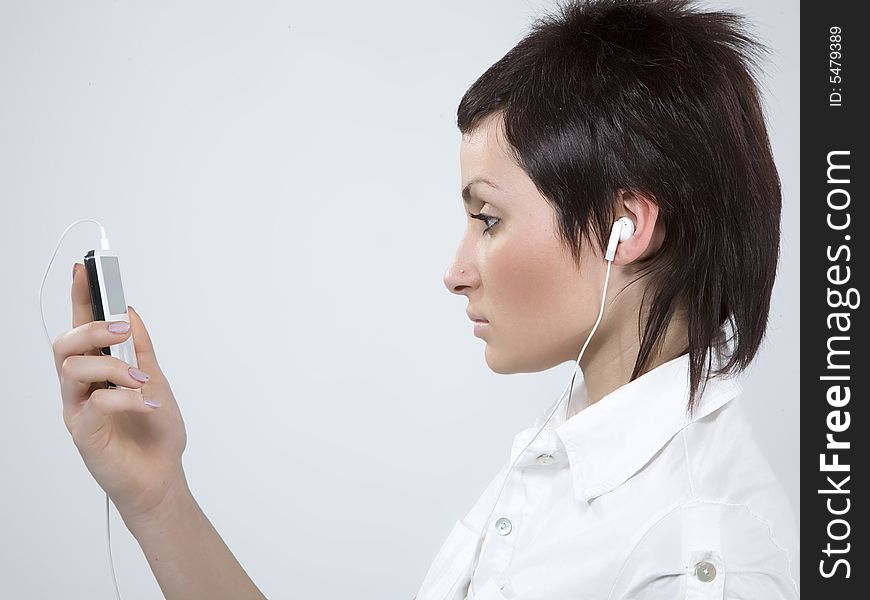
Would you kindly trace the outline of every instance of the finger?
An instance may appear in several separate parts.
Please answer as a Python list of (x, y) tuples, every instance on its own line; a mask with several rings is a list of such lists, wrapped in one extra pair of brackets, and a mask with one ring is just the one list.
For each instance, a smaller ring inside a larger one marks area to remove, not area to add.
[(128, 316), (129, 316), (136, 354), (137, 363), (142, 370), (152, 375), (158, 375), (162, 372), (157, 361), (152, 341), (143, 321), (133, 307), (128, 306)]
[(93, 320), (94, 318), (84, 265), (75, 262), (74, 266), (73, 281), (71, 290), (72, 312), (72, 324), (73, 328)]
[(61, 390), (66, 408), (74, 408), (87, 398), (92, 384), (96, 382), (110, 381), (116, 385), (138, 390), (144, 387), (147, 383), (138, 380), (132, 375), (131, 366), (122, 360), (109, 356), (91, 356), (73, 355), (66, 358), (62, 365)]
[(88, 443), (89, 437), (102, 428), (108, 416), (125, 412), (148, 413), (153, 412), (158, 409), (145, 403), (143, 396), (134, 390), (114, 389), (97, 389), (90, 396), (82, 409), (71, 422), (69, 429), (77, 446), (81, 446)]
[(103, 356), (99, 349), (123, 342), (131, 334), (131, 329), (123, 333), (113, 333), (107, 327), (113, 322), (99, 321), (90, 321), (57, 336), (52, 344), (57, 372), (60, 374), (61, 366), (66, 358), (73, 355), (80, 355)]

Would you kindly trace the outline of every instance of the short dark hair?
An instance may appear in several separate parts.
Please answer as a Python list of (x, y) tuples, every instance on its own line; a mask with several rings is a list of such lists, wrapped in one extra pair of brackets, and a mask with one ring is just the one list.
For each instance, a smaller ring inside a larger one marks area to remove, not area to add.
[[(463, 135), (472, 132), (486, 116), (499, 112), (515, 158), (558, 215), (560, 235), (579, 265), (582, 238), (604, 250), (615, 216), (616, 191), (621, 188), (645, 195), (657, 204), (666, 234), (659, 252), (637, 263), (641, 267), (637, 278), (650, 277), (638, 318), (638, 334), (647, 293), (653, 294), (631, 380), (641, 375), (676, 311), (684, 309), (687, 318), (690, 390), (687, 412), (692, 412), (706, 361), (707, 377), (745, 370), (754, 357), (766, 332), (770, 300), (779, 258), (781, 188), (766, 129), (756, 78), (760, 61), (770, 50), (747, 33), (745, 16), (727, 11), (700, 12), (689, 0), (590, 0), (561, 3), (555, 13), (536, 19), (529, 33), (472, 84), (459, 103), (456, 122)], [(730, 351), (726, 357), (721, 336), (726, 320), (731, 324)], [(710, 376), (714, 348), (725, 363)]]

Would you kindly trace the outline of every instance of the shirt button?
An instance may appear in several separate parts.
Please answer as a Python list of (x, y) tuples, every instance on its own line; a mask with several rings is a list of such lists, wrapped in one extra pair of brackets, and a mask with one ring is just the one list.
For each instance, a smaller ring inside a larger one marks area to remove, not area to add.
[(512, 528), (512, 524), (510, 520), (506, 518), (502, 517), (497, 520), (495, 524), (495, 528), (498, 534), (503, 536), (507, 535), (511, 532)]
[(554, 460), (553, 456), (547, 453), (539, 455), (536, 459), (536, 463), (543, 465), (547, 465), (551, 464)]
[(695, 566), (695, 574), (698, 579), (703, 582), (710, 582), (714, 580), (716, 576), (716, 569), (714, 565), (707, 561), (700, 561)]

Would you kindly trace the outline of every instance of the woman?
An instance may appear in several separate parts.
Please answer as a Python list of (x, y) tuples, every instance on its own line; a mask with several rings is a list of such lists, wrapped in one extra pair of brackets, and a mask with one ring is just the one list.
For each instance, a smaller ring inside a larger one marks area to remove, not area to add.
[[(755, 445), (735, 398), (741, 389), (732, 376), (750, 364), (763, 340), (778, 257), (781, 194), (751, 67), (760, 46), (743, 33), (736, 14), (697, 12), (684, 1), (601, 0), (562, 6), (559, 14), (536, 21), (531, 32), (475, 82), (460, 102), (462, 194), (469, 225), (444, 279), (449, 291), (467, 296), (476, 334), (486, 342), (486, 363), (497, 373), (534, 372), (577, 360), (583, 373), (535, 424), (515, 437), (510, 459), (468, 514), (455, 525), (423, 581), (416, 599), (571, 598), (797, 598), (797, 534), (784, 496)], [(181, 414), (140, 316), (130, 307), (131, 329), (93, 321), (82, 266), (73, 266), (73, 328), (55, 339), (54, 350), (64, 403), (64, 420), (90, 472), (110, 497), (141, 546), (166, 598), (263, 598), (199, 508), (188, 487), (180, 458), (187, 441)], [(97, 351), (134, 335), (140, 371)], [(106, 380), (143, 391), (106, 390), (98, 383)]]

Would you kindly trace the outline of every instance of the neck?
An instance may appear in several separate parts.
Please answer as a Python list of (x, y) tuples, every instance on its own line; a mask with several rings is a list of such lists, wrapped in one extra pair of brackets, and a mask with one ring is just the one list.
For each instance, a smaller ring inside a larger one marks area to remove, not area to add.
[[(634, 290), (629, 286), (620, 293), (616, 299), (608, 301), (603, 317), (584, 354), (580, 364), (583, 372), (588, 401), (591, 405), (619, 387), (629, 382), (639, 353), (640, 343), (637, 318), (643, 289)], [(684, 315), (679, 311), (674, 314), (658, 347), (654, 348), (647, 363), (639, 376), (681, 355), (688, 345), (688, 332)], [(646, 321), (645, 313), (641, 325)]]

